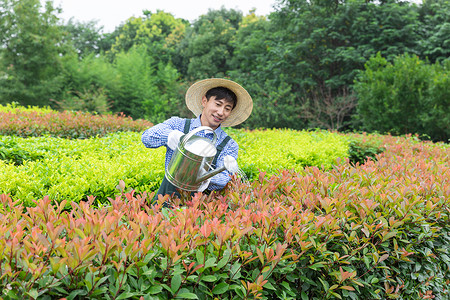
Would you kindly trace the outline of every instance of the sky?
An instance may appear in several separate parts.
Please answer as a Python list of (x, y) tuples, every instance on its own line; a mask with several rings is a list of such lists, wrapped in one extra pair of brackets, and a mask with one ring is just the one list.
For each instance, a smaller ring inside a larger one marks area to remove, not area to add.
[(72, 17), (77, 21), (84, 22), (96, 20), (98, 26), (103, 26), (103, 32), (111, 32), (118, 26), (129, 18), (142, 16), (142, 10), (148, 10), (155, 13), (158, 9), (171, 14), (178, 18), (182, 18), (191, 21), (193, 21), (203, 14), (207, 13), (209, 9), (219, 9), (223, 6), (227, 9), (233, 9), (240, 10), (245, 16), (251, 9), (255, 9), (256, 15), (267, 15), (274, 10), (273, 6), (278, 0), (194, 0), (190, 1), (186, 0), (127, 0), (123, 1), (115, 0), (53, 0), (54, 6), (59, 7), (64, 11), (58, 16), (66, 21)]

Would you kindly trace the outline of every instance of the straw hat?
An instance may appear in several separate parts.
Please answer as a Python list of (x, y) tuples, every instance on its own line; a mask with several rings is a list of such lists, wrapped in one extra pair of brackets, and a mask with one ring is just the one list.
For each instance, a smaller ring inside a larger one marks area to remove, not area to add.
[(253, 102), (251, 97), (245, 89), (237, 83), (230, 80), (218, 78), (212, 78), (199, 81), (193, 84), (186, 92), (186, 104), (189, 110), (193, 112), (197, 116), (201, 114), (203, 110), (202, 101), (202, 97), (205, 96), (206, 92), (212, 88), (219, 87), (224, 87), (229, 89), (235, 93), (237, 98), (237, 102), (236, 105), (228, 117), (221, 125), (225, 127), (229, 127), (237, 125), (245, 121), (250, 116), (253, 106)]

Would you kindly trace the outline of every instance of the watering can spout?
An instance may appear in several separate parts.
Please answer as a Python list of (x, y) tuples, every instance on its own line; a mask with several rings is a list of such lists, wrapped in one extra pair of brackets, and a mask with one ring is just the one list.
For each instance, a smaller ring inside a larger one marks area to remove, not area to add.
[(238, 165), (236, 161), (232, 156), (228, 155), (224, 157), (224, 166), (215, 169), (201, 175), (201, 176), (197, 178), (196, 182), (199, 183), (208, 179), (226, 170), (227, 170), (232, 173), (234, 173), (238, 171)]

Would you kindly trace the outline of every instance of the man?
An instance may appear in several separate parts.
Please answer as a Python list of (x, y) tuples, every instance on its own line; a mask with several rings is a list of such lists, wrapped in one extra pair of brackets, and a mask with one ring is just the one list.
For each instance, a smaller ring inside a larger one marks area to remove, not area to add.
[[(166, 169), (175, 150), (182, 136), (200, 126), (207, 126), (213, 129), (217, 137), (216, 145), (217, 153), (213, 163), (214, 167), (220, 167), (224, 165), (224, 157), (229, 155), (236, 159), (238, 155), (238, 144), (232, 139), (222, 130), (222, 126), (235, 126), (245, 121), (251, 113), (253, 107), (253, 103), (251, 98), (247, 91), (238, 84), (229, 80), (217, 78), (212, 78), (199, 81), (193, 84), (188, 90), (186, 94), (186, 104), (189, 110), (193, 112), (196, 117), (195, 119), (184, 119), (177, 117), (173, 117), (160, 124), (154, 126), (144, 132), (142, 136), (142, 141), (145, 146), (149, 148), (157, 148), (161, 146), (167, 146), (165, 161), (165, 165)], [(199, 192), (206, 190), (210, 191), (223, 189), (230, 179), (231, 174), (226, 170), (205, 181), (199, 188)], [(156, 200), (159, 195), (180, 195), (176, 188), (165, 177), (155, 197)], [(210, 132), (200, 131), (198, 135), (212, 139), (213, 134)]]

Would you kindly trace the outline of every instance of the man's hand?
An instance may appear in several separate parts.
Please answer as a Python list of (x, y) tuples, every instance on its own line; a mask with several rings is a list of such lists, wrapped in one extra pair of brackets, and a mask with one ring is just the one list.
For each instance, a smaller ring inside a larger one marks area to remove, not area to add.
[(169, 133), (168, 138), (167, 145), (170, 149), (175, 150), (178, 145), (179, 142), (181, 137), (182, 136), (185, 134), (180, 131), (176, 130), (174, 130)]
[(211, 180), (211, 178), (210, 178), (206, 180), (202, 182), (202, 183), (198, 189), (198, 192), (203, 192), (208, 187)]

